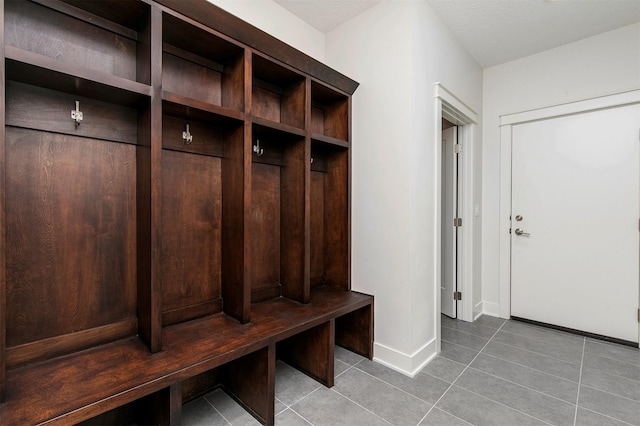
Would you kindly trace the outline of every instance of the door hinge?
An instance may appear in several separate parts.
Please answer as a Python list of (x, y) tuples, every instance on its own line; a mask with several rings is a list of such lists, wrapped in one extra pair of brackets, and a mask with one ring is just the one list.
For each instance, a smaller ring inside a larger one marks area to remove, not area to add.
[(637, 313), (637, 317), (639, 324), (640, 322), (640, 309), (638, 309)]
[(462, 300), (462, 293), (458, 291), (457, 291), (453, 293), (453, 297), (455, 301), (459, 301)]
[(454, 227), (461, 227), (462, 225), (462, 218), (454, 218), (453, 221)]
[(455, 144), (454, 146), (454, 150), (455, 154), (460, 154), (462, 151), (462, 145), (460, 144)]

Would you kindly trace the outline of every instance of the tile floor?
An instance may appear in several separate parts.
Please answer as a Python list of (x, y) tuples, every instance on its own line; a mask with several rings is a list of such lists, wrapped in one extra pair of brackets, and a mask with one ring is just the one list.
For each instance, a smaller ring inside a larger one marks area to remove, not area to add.
[[(442, 317), (442, 353), (413, 379), (340, 348), (336, 348), (335, 387), (328, 389), (282, 362), (278, 362), (276, 377), (276, 425), (350, 425), (535, 425), (640, 425), (640, 350), (603, 342), (510, 320), (504, 320), (484, 316), (472, 324)], [(183, 412), (183, 425), (258, 425), (256, 421), (220, 389), (185, 405)]]

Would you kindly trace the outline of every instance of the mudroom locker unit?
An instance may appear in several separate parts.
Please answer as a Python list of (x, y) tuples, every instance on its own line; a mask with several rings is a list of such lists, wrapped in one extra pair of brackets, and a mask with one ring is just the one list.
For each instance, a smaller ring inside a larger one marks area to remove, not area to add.
[(0, 64), (3, 131), (0, 144), (0, 424), (140, 423), (179, 424), (182, 404), (220, 385), (264, 424), (274, 423), (275, 359), (282, 359), (329, 387), (333, 385), (334, 343), (371, 359), (373, 343), (373, 297), (350, 290), (350, 128), (351, 96), (359, 84), (204, 0), (5, 0), (0, 3), (4, 59)]

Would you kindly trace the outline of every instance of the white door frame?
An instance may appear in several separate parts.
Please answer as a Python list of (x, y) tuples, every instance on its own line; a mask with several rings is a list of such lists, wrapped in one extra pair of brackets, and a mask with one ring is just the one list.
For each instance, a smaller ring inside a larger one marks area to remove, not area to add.
[(500, 187), (499, 228), (499, 310), (501, 318), (511, 318), (511, 237), (509, 232), (511, 225), (510, 217), (511, 213), (512, 126), (523, 123), (608, 108), (640, 103), (640, 90), (634, 90), (570, 103), (500, 116)]
[(458, 318), (467, 321), (473, 321), (473, 228), (474, 216), (473, 211), (474, 141), (478, 116), (476, 112), (438, 82), (435, 86), (435, 134), (436, 156), (434, 163), (434, 176), (436, 184), (436, 214), (434, 250), (436, 254), (434, 280), (436, 307), (436, 346), (439, 354), (441, 345), (441, 289), (440, 285), (441, 279), (442, 217), (441, 213), (442, 199), (442, 122), (443, 118), (458, 126), (459, 140), (463, 147), (463, 151), (458, 171), (459, 175), (459, 210), (462, 220), (458, 267), (458, 291), (462, 291), (462, 300), (458, 310)]

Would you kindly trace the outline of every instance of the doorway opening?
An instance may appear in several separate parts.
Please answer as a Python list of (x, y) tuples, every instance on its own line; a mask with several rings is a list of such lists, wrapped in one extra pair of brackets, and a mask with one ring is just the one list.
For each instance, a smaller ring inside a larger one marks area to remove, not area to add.
[(474, 265), (474, 216), (479, 215), (479, 206), (474, 206), (474, 145), (476, 124), (478, 119), (477, 113), (441, 84), (435, 83), (435, 131), (436, 153), (434, 165), (436, 186), (438, 189), (436, 199), (436, 237), (433, 248), (435, 253), (434, 283), (435, 315), (436, 353), (441, 352), (441, 328), (442, 294), (441, 290), (443, 253), (442, 247), (443, 235), (443, 212), (442, 170), (443, 152), (442, 147), (443, 119), (455, 126), (457, 143), (463, 147), (458, 159), (457, 220), (458, 226), (456, 242), (457, 259), (456, 264), (456, 275), (458, 298), (456, 302), (456, 317), (461, 320), (472, 322), (474, 318), (474, 294), (473, 287)]
[(458, 315), (458, 308), (461, 292), (458, 291), (459, 241), (461, 234), (459, 230), (461, 223), (459, 207), (459, 158), (462, 152), (462, 147), (458, 138), (458, 126), (443, 118), (442, 122), (441, 191), (442, 189), (441, 220), (441, 313), (455, 319)]

